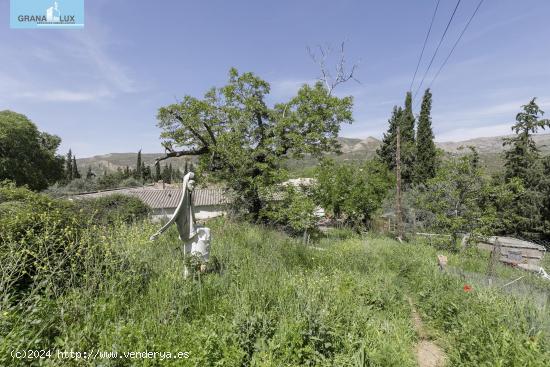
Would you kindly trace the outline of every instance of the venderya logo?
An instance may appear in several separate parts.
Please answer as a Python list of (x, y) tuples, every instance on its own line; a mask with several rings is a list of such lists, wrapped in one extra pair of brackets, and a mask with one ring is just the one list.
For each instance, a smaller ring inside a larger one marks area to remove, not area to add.
[(11, 0), (10, 7), (10, 24), (11, 28), (47, 28), (52, 29), (83, 28), (84, 24), (84, 0)]

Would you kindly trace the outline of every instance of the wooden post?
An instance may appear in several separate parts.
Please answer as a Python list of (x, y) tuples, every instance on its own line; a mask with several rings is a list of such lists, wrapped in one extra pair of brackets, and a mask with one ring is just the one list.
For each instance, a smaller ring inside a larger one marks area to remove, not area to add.
[(402, 209), (401, 196), (401, 139), (400, 128), (399, 123), (397, 127), (396, 148), (396, 229), (396, 233), (398, 240), (402, 241), (403, 237)]

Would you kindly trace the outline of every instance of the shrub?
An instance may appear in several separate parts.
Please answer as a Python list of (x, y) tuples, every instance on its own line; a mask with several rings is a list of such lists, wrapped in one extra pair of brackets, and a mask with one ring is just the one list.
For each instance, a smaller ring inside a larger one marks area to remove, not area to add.
[(271, 223), (282, 227), (291, 234), (296, 235), (300, 235), (306, 233), (314, 233), (317, 228), (316, 224), (317, 220), (314, 213), (316, 209), (315, 204), (308, 194), (302, 190), (290, 186), (285, 188), (285, 191), (282, 193), (283, 197), (281, 201), (271, 203), (262, 210), (261, 215), (264, 219)]
[(1, 268), (0, 289), (2, 293), (10, 291), (21, 292), (37, 286), (43, 286), (55, 291), (60, 290), (83, 265), (83, 259), (89, 255), (90, 249), (85, 247), (79, 239), (84, 226), (84, 221), (77, 216), (70, 202), (51, 199), (44, 195), (35, 193), (23, 188), (17, 188), (12, 185), (2, 185), (0, 190), (0, 263), (6, 265)]
[(87, 199), (76, 201), (76, 205), (81, 213), (91, 219), (94, 223), (102, 225), (111, 225), (118, 222), (130, 223), (137, 220), (141, 220), (147, 217), (150, 211), (149, 207), (137, 198), (119, 194), (114, 194), (108, 196), (91, 199)]

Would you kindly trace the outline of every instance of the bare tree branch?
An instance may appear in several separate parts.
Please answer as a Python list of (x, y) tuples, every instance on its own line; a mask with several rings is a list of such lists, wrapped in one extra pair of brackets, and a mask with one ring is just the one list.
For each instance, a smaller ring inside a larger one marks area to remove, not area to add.
[(326, 66), (326, 61), (332, 52), (330, 46), (324, 46), (318, 45), (319, 52), (319, 56), (314, 52), (313, 52), (309, 46), (306, 48), (311, 59), (319, 66), (322, 75), (317, 79), (325, 85), (328, 90), (330, 95), (337, 86), (353, 79), (355, 82), (360, 83), (360, 81), (355, 78), (355, 73), (358, 67), (358, 64), (353, 64), (350, 71), (346, 71), (345, 46), (345, 42), (342, 42), (340, 46), (340, 53), (339, 60), (336, 64), (335, 69), (336, 73), (334, 78)]

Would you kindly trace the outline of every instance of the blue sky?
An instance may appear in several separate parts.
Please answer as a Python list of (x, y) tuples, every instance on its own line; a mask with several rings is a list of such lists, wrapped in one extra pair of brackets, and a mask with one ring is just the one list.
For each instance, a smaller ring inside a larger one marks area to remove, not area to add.
[[(158, 109), (188, 94), (200, 97), (209, 87), (223, 85), (231, 65), (242, 71), (253, 71), (272, 84), (271, 103), (291, 98), (301, 84), (314, 81), (320, 72), (306, 52), (307, 45), (328, 44), (336, 48), (342, 40), (346, 41), (346, 56), (350, 63), (361, 61), (356, 75), (362, 84), (350, 82), (337, 90), (337, 94), (355, 96), (354, 124), (343, 128), (341, 136), (364, 138), (368, 136), (382, 137), (393, 104), (401, 104), (411, 81), (436, 0), (394, 1), (339, 0), (263, 1), (216, 0), (186, 1), (85, 0), (85, 28), (81, 30), (9, 30), (9, 0), (0, 0), (0, 12), (6, 15), (0, 29), (0, 110), (9, 109), (25, 114), (43, 130), (62, 136), (62, 152), (71, 147), (78, 157), (112, 152), (161, 151), (155, 117)], [(447, 65), (433, 86), (433, 125), (437, 140), (460, 140), (473, 137), (507, 134), (520, 106), (537, 95), (541, 106), (550, 112), (550, 0), (486, 0)], [(430, 81), (479, 0), (463, 0), (426, 81)], [(456, 0), (442, 0), (419, 74), (421, 78), (455, 4)], [(61, 9), (65, 0), (59, 0)]]

